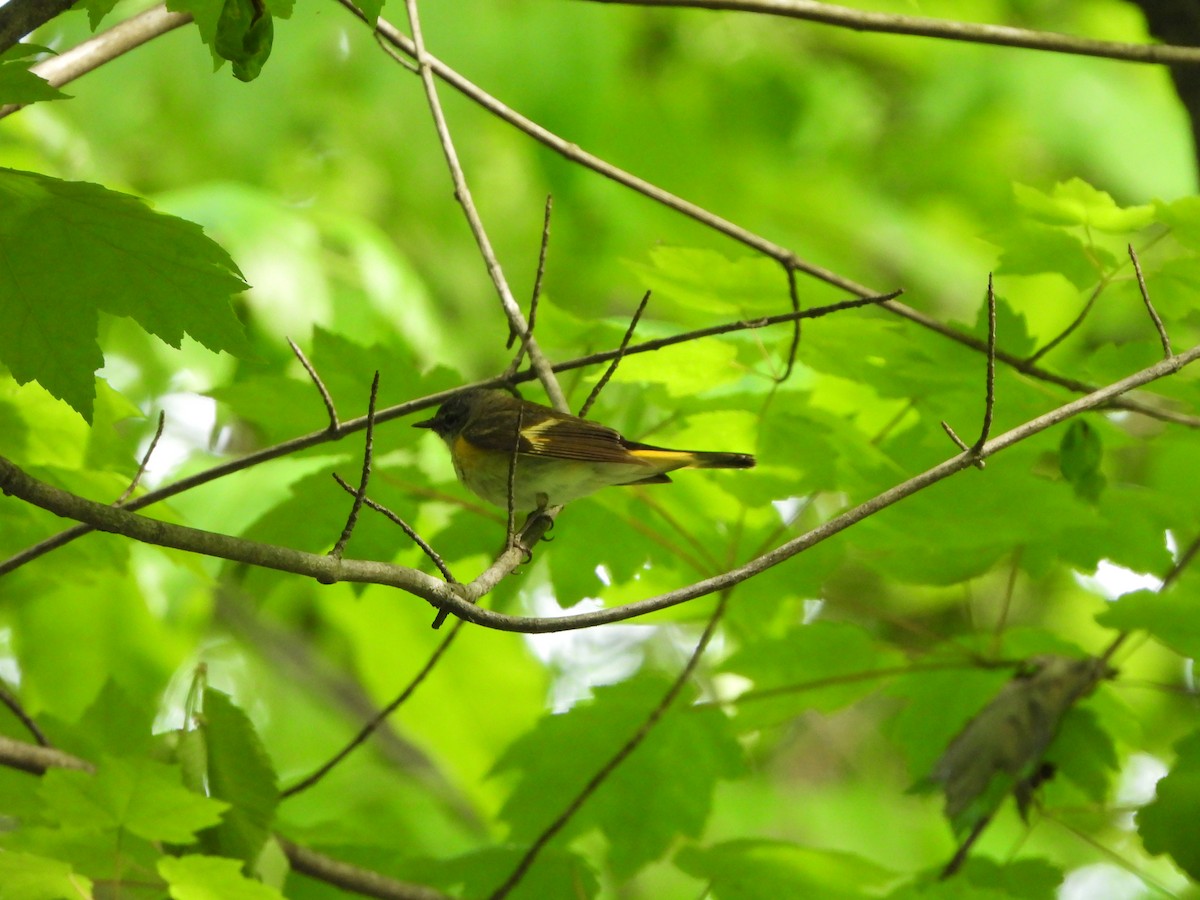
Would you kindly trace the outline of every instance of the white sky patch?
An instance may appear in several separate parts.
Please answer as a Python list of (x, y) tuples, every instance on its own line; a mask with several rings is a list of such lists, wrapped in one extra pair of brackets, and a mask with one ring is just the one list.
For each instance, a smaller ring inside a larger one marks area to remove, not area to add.
[[(196, 450), (210, 451), (216, 419), (216, 401), (193, 393), (173, 393), (158, 397), (157, 404), (165, 414), (164, 431), (148, 463), (143, 481), (148, 487), (159, 484), (180, 466)], [(144, 457), (153, 435), (145, 436), (138, 449), (139, 458)]]
[(1140, 900), (1148, 895), (1145, 884), (1136, 875), (1107, 862), (1079, 868), (1068, 873), (1058, 892), (1058, 900)]
[(1125, 594), (1142, 589), (1148, 589), (1156, 591), (1161, 588), (1162, 580), (1152, 574), (1140, 573), (1102, 559), (1093, 575), (1074, 574), (1076, 581), (1086, 589), (1111, 601), (1117, 599)]
[[(552, 711), (558, 713), (567, 711), (577, 702), (590, 696), (593, 687), (619, 682), (633, 675), (641, 666), (645, 657), (645, 644), (656, 632), (656, 626), (613, 624), (600, 629), (585, 629), (555, 633), (526, 635), (526, 639), (535, 655), (557, 673), (549, 700)], [(599, 599), (587, 598), (568, 609), (560, 608), (550, 589), (536, 591), (531, 602), (532, 614), (539, 616), (559, 616), (588, 612), (603, 608), (604, 604)]]

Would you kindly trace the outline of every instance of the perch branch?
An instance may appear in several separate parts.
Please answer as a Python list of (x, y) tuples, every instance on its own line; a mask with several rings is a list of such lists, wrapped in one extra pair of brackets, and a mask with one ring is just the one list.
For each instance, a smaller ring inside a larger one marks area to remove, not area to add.
[[(1200, 357), (1200, 344), (1094, 392), (1057, 407), (985, 442), (977, 453), (961, 453), (865, 501), (817, 527), (725, 573), (647, 599), (580, 614), (545, 618), (510, 615), (478, 607), (475, 603), (523, 561), (519, 546), (506, 551), (482, 574), (468, 585), (448, 585), (414, 569), (380, 562), (332, 558), (149, 519), (127, 510), (90, 501), (31, 477), (12, 462), (0, 456), (0, 490), (53, 513), (144, 542), (312, 577), (322, 583), (346, 581), (394, 586), (468, 621), (499, 630), (527, 633), (541, 633), (571, 630), (626, 620), (724, 590), (786, 560), (870, 516), (986, 458), (1085, 411), (1101, 407), (1122, 394), (1184, 369)], [(548, 526), (543, 517), (534, 517), (523, 536), (527, 545), (534, 544)]]

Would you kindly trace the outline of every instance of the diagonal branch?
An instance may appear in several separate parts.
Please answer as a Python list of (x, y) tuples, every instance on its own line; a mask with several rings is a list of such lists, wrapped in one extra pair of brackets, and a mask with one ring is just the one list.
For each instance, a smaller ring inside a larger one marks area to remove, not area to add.
[(542, 353), (509, 287), (474, 203), (447, 124), (430, 67), (430, 58), (425, 49), (416, 0), (406, 0), (406, 6), (413, 34), (412, 47), (434, 122), (454, 185), (456, 197), (463, 209), (512, 330), (523, 336), (523, 346), (553, 406), (561, 412), (569, 412), (569, 406), (548, 361)]
[(805, 533), (725, 573), (647, 599), (580, 614), (546, 618), (510, 615), (478, 607), (475, 603), (524, 560), (520, 546), (505, 551), (489, 569), (468, 585), (446, 584), (414, 569), (380, 562), (340, 559), (241, 539), (143, 517), (127, 510), (84, 499), (34, 478), (7, 459), (0, 456), (0, 491), (56, 514), (148, 543), (308, 576), (326, 584), (344, 581), (394, 586), (470, 622), (503, 631), (541, 633), (571, 630), (626, 620), (724, 590), (781, 563), (886, 508), (983, 460), (1081, 413), (1104, 406), (1116, 397), (1183, 369), (1200, 358), (1200, 344), (1089, 394), (1060, 406), (986, 441), (976, 452), (963, 452), (865, 501)]
[[(799, 272), (860, 297), (878, 296), (878, 292), (830, 270), (806, 261), (790, 250), (620, 168), (566, 140), (506, 105), (432, 55), (426, 53), (424, 59), (432, 73), (484, 109), (564, 157), (597, 173), (777, 261), (789, 272)], [(986, 353), (986, 345), (976, 338), (900, 302), (891, 301), (881, 304), (885, 309), (955, 342), (981, 353)], [(1059, 375), (1003, 350), (996, 350), (996, 359), (1024, 374), (1080, 394), (1093, 392), (1097, 386)], [(1159, 409), (1131, 398), (1122, 398), (1117, 405), (1121, 408), (1195, 428), (1200, 426), (1200, 419)], [(415, 46), (411, 39), (382, 17), (374, 26), (380, 39), (410, 57), (415, 57)], [(351, 0), (336, 0), (360, 19), (366, 20)]]

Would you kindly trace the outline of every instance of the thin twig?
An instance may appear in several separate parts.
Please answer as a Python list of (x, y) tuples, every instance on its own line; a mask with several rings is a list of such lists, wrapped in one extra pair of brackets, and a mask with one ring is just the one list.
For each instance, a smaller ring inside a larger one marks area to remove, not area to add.
[[(642, 195), (797, 271), (862, 298), (877, 296), (877, 292), (848, 278), (804, 260), (792, 251), (605, 161), (557, 135), (507, 106), (434, 56), (426, 54), (426, 60), (433, 74), (486, 110), (562, 156)], [(890, 312), (973, 350), (986, 353), (984, 344), (973, 336), (902, 303), (892, 301), (879, 304)], [(1097, 386), (1059, 375), (1004, 351), (997, 350), (996, 359), (1026, 375), (1080, 394), (1093, 393)], [(1200, 418), (1160, 409), (1133, 398), (1123, 398), (1112, 406), (1193, 428), (1200, 428)], [(415, 55), (413, 41), (381, 17), (377, 24), (379, 34), (395, 48), (411, 57)], [(350, 0), (336, 1), (362, 20), (362, 14)], [(790, 312), (784, 322), (808, 317)], [(1199, 57), (1200, 52), (1189, 48), (1176, 48)], [(555, 366), (554, 371), (563, 371), (565, 367)]]
[(1163, 350), (1164, 358), (1168, 358), (1173, 354), (1168, 334), (1162, 321), (1151, 300), (1138, 256), (1132, 244), (1128, 244), (1128, 252), (1132, 262), (1141, 295), (1148, 313), (1158, 333)]
[(1200, 48), (1192, 47), (1107, 41), (1007, 26), (965, 22), (860, 10), (812, 0), (592, 0), (594, 2), (655, 7), (685, 7), (750, 12), (799, 19), (866, 32), (877, 32), (946, 39), (963, 42), (1015, 47), (1152, 64), (1200, 64)]
[[(788, 559), (900, 501), (962, 471), (974, 461), (971, 454), (959, 454), (831, 518), (819, 526), (727, 572), (646, 599), (584, 613), (554, 617), (531, 617), (505, 614), (478, 606), (477, 601), (524, 561), (517, 548), (506, 552), (469, 585), (449, 585), (410, 567), (366, 560), (334, 560), (329, 557), (178, 525), (129, 512), (132, 502), (122, 509), (91, 501), (35, 478), (8, 459), (0, 456), (0, 491), (57, 514), (146, 543), (311, 577), (324, 584), (336, 581), (390, 585), (467, 620), (494, 629), (525, 633), (559, 632), (622, 621), (722, 591)], [(1093, 392), (1066, 403), (990, 439), (979, 451), (978, 458), (989, 457), (1086, 411), (1103, 407), (1115, 397), (1181, 370), (1200, 358), (1200, 344)], [(545, 517), (536, 516), (526, 528), (527, 535), (549, 527)]]
[(947, 421), (941, 419), (940, 424), (944, 431), (961, 451), (968, 453), (971, 452), (971, 447), (962, 440)]
[(9, 709), (12, 713), (29, 732), (39, 746), (50, 747), (50, 743), (43, 731), (24, 709), (16, 697), (9, 691), (4, 683), (0, 681), (0, 702)]
[[(51, 57), (31, 67), (30, 71), (47, 80), (53, 87), (60, 87), (152, 39), (192, 22), (191, 13), (170, 12), (161, 4), (130, 18), (60, 54)], [(0, 119), (24, 107), (18, 104), (0, 105)], [(0, 6), (0, 18), (11, 7), (17, 6), (16, 1)], [(36, 0), (34, 4), (49, 10), (53, 6)], [(0, 36), (0, 50), (7, 46)]]
[(992, 273), (989, 273), (987, 294), (988, 326), (985, 410), (980, 435), (971, 449), (973, 453), (978, 453), (989, 437), (993, 421), (995, 401), (995, 374), (997, 323), (997, 312)]
[(407, 701), (428, 676), (460, 632), (464, 622), (460, 618), (445, 635), (422, 667), (400, 694), (370, 719), (346, 745), (315, 771), (300, 781), (281, 792), (281, 799), (291, 797), (315, 785), (352, 752), (369, 738), (391, 714)]
[(150, 459), (163, 433), (165, 425), (165, 411), (160, 411), (156, 429), (151, 441), (143, 455), (136, 473), (128, 486), (114, 503), (113, 506), (123, 506), (136, 489), (144, 475)]
[[(547, 195), (544, 211), (544, 217), (539, 250), (538, 262), (531, 296), (528, 326), (529, 333), (533, 333), (536, 326), (536, 316), (541, 293), (548, 250), (552, 205), (552, 195)], [(515, 356), (506, 373), (511, 376), (518, 370), (526, 349), (523, 336)], [(518, 335), (510, 326), (510, 330), (506, 348), (511, 348)]]
[[(389, 508), (365, 496), (364, 504), (373, 510), (385, 516), (395, 524), (418, 546), (440, 571), (448, 583), (458, 583), (451, 573), (443, 558), (401, 517)], [(339, 474), (333, 472), (333, 478), (342, 489), (352, 495), (357, 495), (357, 489), (344, 480)]]
[(726, 610), (732, 591), (726, 590), (719, 594), (717, 604), (686, 664), (656, 705), (639, 727), (622, 745), (593, 775), (558, 817), (538, 835), (506, 880), (489, 896), (489, 900), (503, 900), (523, 878), (546, 845), (560, 832), (583, 805), (646, 738), (672, 706), (690, 679)]
[[(335, 432), (327, 428), (281, 442), (246, 455), (223, 462), (132, 499), (123, 507), (128, 510), (139, 510), (234, 473), (328, 442), (338, 440), (364, 429), (367, 419), (362, 416), (341, 423)], [(787, 323), (796, 318), (816, 318), (850, 309), (880, 304), (897, 296), (899, 291), (891, 294), (856, 299), (774, 316), (732, 322), (649, 341), (627, 348), (625, 356), (649, 352), (707, 337)], [(534, 380), (537, 376), (533, 370), (525, 370), (509, 379), (499, 376), (398, 404), (378, 412), (375, 418), (377, 424), (401, 418), (439, 405), (466, 387), (495, 387)], [(80, 523), (27, 548), (0, 562), (0, 577), (95, 530), (91, 525)], [(556, 364), (554, 372), (565, 372), (607, 362), (617, 357), (616, 350), (608, 350)], [(1183, 423), (1200, 427), (1200, 419)]]
[(1062, 331), (1049, 340), (1026, 358), (1026, 363), (1035, 364), (1047, 354), (1062, 343), (1071, 335), (1082, 326), (1094, 307), (1096, 302), (1101, 294), (1109, 285), (1109, 279), (1101, 279), (1093, 290), (1081, 311)]
[(370, 478), (373, 453), (373, 440), (376, 403), (380, 378), (380, 373), (376, 369), (370, 389), (363, 457), (360, 479), (344, 529), (328, 555), (335, 559), (340, 560), (356, 525), (365, 497)]
[(959, 436), (950, 424), (944, 420), (940, 421), (941, 427), (960, 450), (975, 457), (973, 464), (977, 468), (982, 469), (986, 466), (979, 453), (989, 436), (993, 419), (994, 401), (996, 345), (996, 305), (992, 277), (989, 272), (987, 297), (988, 319), (988, 338), (986, 346), (987, 367), (986, 372), (985, 409), (980, 434), (975, 443), (969, 447)]
[(623, 358), (641, 317), (652, 293), (648, 290), (643, 296), (631, 319), (613, 358), (605, 371), (589, 393), (578, 414), (582, 418), (586, 418), (592, 406), (615, 372), (619, 364)]
[[(455, 196), (461, 205), (512, 329), (525, 337), (524, 342), (532, 364), (553, 406), (561, 412), (570, 412), (565, 397), (549, 363), (542, 353), (512, 294), (472, 198), (440, 101), (431, 69), (430, 57), (425, 48), (418, 10), (417, 0), (405, 0), (412, 33), (412, 47), (436, 129), (455, 189)], [(382, 19), (378, 23), (382, 32), (384, 23)]]
[(340, 422), (332, 396), (313, 365), (308, 359), (302, 350), (291, 338), (287, 337), (287, 342), (314, 384), (318, 391), (325, 406), (329, 419), (329, 430), (336, 432), (340, 426)]
[[(790, 377), (794, 368), (801, 337), (801, 317), (794, 319), (792, 339), (789, 348), (784, 373), (775, 381), (779, 383), (786, 382)], [(794, 313), (799, 313), (801, 309), (795, 268), (791, 265), (784, 263), (788, 287), (789, 299)]]

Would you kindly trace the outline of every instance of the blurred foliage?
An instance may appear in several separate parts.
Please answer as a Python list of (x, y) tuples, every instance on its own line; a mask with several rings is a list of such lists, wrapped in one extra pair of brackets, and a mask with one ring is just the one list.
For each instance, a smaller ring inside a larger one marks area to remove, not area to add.
[[(1199, 784), (1192, 659), (1200, 649), (1195, 569), (1158, 586), (1200, 531), (1200, 428), (1110, 408), (1037, 435), (732, 588), (716, 637), (672, 708), (658, 708), (716, 608), (711, 596), (603, 629), (531, 637), (466, 626), (399, 712), (312, 789), (287, 794), (412, 681), (444, 638), (425, 603), (381, 586), (328, 585), (92, 534), (0, 576), (0, 679), (54, 745), (89, 761), (96, 771), (0, 772), (0, 898), (336, 898), (350, 893), (289, 871), (279, 836), (371, 870), (469, 898), (488, 897), (615, 752), (633, 748), (536, 859), (512, 898), (1070, 898), (1196, 893)], [(0, 124), (0, 453), (48, 483), (110, 503), (130, 484), (162, 409), (167, 423), (139, 492), (327, 426), (326, 409), (284, 338), (299, 342), (345, 419), (362, 414), (376, 369), (382, 408), (502, 371), (508, 327), (453, 193), (419, 82), (336, 3), (187, 2), (200, 25), (173, 31), (71, 83), (66, 101), (26, 71), (43, 46), (60, 52), (139, 7), (98, 0), (56, 19), (0, 58), (0, 100), (33, 103)], [(1176, 352), (1200, 340), (1200, 211), (1188, 125), (1162, 69), (1095, 59), (846, 30), (752, 15), (535, 0), (426, 0), (421, 9), (430, 52), (552, 132), (843, 277), (882, 290), (976, 341), (986, 335), (985, 287), (995, 272), (999, 348), (1056, 375), (1100, 387), (1163, 356), (1126, 248), (1132, 245)], [(983, 411), (985, 358), (974, 349), (879, 308), (806, 320), (794, 373), (782, 384), (791, 329), (742, 330), (625, 358), (593, 414), (639, 441), (757, 453), (752, 472), (680, 472), (671, 485), (605, 491), (565, 509), (548, 544), (486, 600), (503, 612), (548, 616), (645, 598), (730, 570), (955, 454), (941, 421), (971, 442)], [(555, 201), (537, 338), (556, 363), (615, 347), (641, 294), (653, 292), (633, 343), (789, 310), (788, 283), (778, 263), (552, 153), (442, 85), (447, 117), (483, 220), (519, 299), (531, 294), (546, 195)], [(163, 520), (319, 553), (337, 540), (349, 502), (330, 474), (357, 480), (363, 442), (319, 444), (190, 490), (151, 508)], [(466, 581), (503, 545), (503, 515), (464, 492), (436, 438), (387, 421), (377, 428), (370, 495), (407, 519)], [(1136, 8), (1118, 0), (989, 0), (968, 10), (974, 20), (1125, 41), (1148, 40)], [(1091, 660), (1127, 630), (1111, 679), (1085, 699), (1023, 691), (1015, 750), (998, 721), (1033, 659)], [(1077, 396), (1001, 363), (994, 436)], [(392, 523), (366, 510), (346, 554), (435, 570)], [(0, 507), (0, 561), (63, 529), (57, 517), (7, 497)], [(1189, 368), (1138, 393), (1140, 402), (1183, 418), (1196, 413), (1196, 371)], [(951, 781), (943, 756), (992, 789), (917, 797), (910, 784)], [(937, 880), (962, 831), (991, 819), (955, 878)], [(843, 291), (799, 273), (804, 308), (846, 299)], [(604, 371), (593, 364), (561, 375), (575, 407)], [(1138, 878), (1097, 894), (1087, 873), (1119, 862)], [(30, 730), (0, 706), (0, 736), (29, 742)], [(963, 4), (926, 0), (920, 15), (961, 17)], [(907, 0), (877, 0), (860, 8), (913, 14)], [(396, 0), (382, 14), (406, 24)]]

